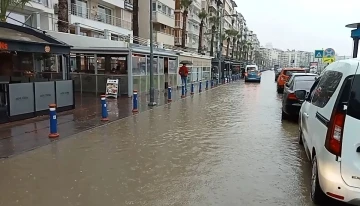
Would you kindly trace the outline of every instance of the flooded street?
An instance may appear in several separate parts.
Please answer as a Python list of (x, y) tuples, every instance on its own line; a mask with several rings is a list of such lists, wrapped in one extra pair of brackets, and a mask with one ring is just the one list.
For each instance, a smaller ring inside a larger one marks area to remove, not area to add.
[(0, 199), (0, 206), (30, 205), (43, 206), (67, 206), (84, 205), (88, 206), (151, 205), (157, 206), (166, 205), (187, 205), (191, 206), (228, 205), (305, 206), (312, 205), (309, 195), (310, 189), (310, 165), (303, 150), (296, 142), (298, 127), (296, 122), (281, 121), (281, 95), (277, 95), (273, 71), (263, 72), (262, 83), (245, 83), (241, 81), (222, 86), (206, 92), (117, 121), (11, 158), (2, 160), (0, 164), (0, 188), (2, 192)]

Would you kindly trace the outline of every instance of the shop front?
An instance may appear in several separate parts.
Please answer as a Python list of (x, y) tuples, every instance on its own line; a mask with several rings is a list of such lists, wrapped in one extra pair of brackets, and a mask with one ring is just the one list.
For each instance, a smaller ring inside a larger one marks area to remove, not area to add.
[[(185, 65), (189, 68), (189, 73), (187, 81), (188, 82), (198, 83), (200, 81), (204, 82), (207, 80), (211, 80), (212, 73), (211, 70), (211, 65), (212, 57), (208, 56), (186, 53), (182, 52), (184, 53), (180, 53), (179, 58), (179, 62), (184, 61), (189, 61), (193, 63), (190, 65)], [(176, 75), (177, 82), (177, 86), (181, 86), (181, 77), (178, 75)], [(179, 65), (180, 68), (183, 65)]]
[[(178, 57), (175, 52), (164, 50), (158, 49), (154, 49), (153, 69), (154, 73), (154, 84), (155, 90), (159, 91), (163, 91), (169, 86), (176, 86), (177, 82), (178, 61)], [(149, 92), (150, 88), (150, 65), (151, 67), (149, 48), (145, 47), (140, 47), (131, 49), (132, 59), (131, 63), (132, 67), (131, 73), (132, 77), (132, 84), (133, 90), (137, 90), (141, 94), (145, 94)]]
[[(40, 31), (29, 28), (2, 22), (0, 22), (0, 123), (33, 117), (47, 113), (49, 104), (57, 104), (59, 110), (64, 110), (73, 109), (75, 104), (73, 91), (74, 87), (73, 82), (68, 78), (69, 70), (68, 63), (70, 50), (70, 46), (56, 40)], [(56, 71), (59, 75), (50, 76), (46, 74), (46, 71)]]

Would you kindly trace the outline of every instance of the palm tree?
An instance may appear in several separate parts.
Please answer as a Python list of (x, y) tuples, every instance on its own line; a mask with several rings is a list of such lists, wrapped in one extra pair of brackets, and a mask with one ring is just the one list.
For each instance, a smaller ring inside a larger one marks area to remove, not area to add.
[(61, 32), (67, 33), (69, 28), (68, 25), (68, 10), (69, 12), (68, 5), (68, 1), (66, 0), (58, 0), (58, 5), (59, 9), (58, 14), (58, 31)]
[(239, 32), (235, 30), (233, 30), (233, 35), (232, 33), (233, 37), (232, 41), (233, 39), (232, 44), (232, 50), (231, 59), (233, 59), (234, 55), (234, 51), (236, 50), (235, 47), (237, 40)]
[(214, 56), (214, 42), (216, 31), (216, 25), (218, 24), (219, 20), (220, 19), (216, 16), (212, 16), (209, 18), (209, 22), (212, 24), (211, 29), (211, 33), (210, 50), (210, 56)]
[(232, 38), (236, 35), (237, 35), (237, 31), (236, 31), (232, 29), (228, 29), (230, 30), (225, 30), (226, 37), (225, 36), (224, 40), (226, 39), (227, 43), (226, 58), (228, 58), (229, 52), (230, 42)]
[(182, 35), (181, 44), (182, 48), (185, 48), (186, 46), (186, 31), (188, 11), (190, 7), (193, 2), (193, 0), (181, 0), (180, 4), (180, 8), (183, 9), (182, 17), (183, 19), (183, 26)]
[[(9, 7), (10, 5), (12, 9), (20, 7), (22, 9), (23, 9), (26, 3), (30, 2), (30, 0), (0, 0), (0, 22), (6, 22), (7, 17), (8, 17), (11, 12), (12, 11), (8, 11)], [(7, 14), (5, 13), (10, 12)]]
[[(138, 44), (139, 42), (139, 38), (138, 40), (139, 34), (139, 21), (138, 17), (139, 7), (139, 1), (137, 0), (133, 0), (133, 7), (132, 18), (133, 16), (132, 20), (133, 34), (133, 43), (134, 43)], [(150, 15), (152, 15), (151, 13)]]
[(236, 46), (237, 50), (236, 57), (237, 60), (240, 60), (241, 56), (241, 49), (240, 45), (241, 41), (241, 36), (242, 38), (241, 34), (238, 34), (236, 40), (237, 38)]
[(198, 53), (201, 53), (202, 51), (202, 43), (203, 33), (203, 29), (205, 21), (208, 16), (208, 14), (203, 8), (202, 10), (198, 15), (201, 21), (199, 28), (199, 32), (198, 49)]

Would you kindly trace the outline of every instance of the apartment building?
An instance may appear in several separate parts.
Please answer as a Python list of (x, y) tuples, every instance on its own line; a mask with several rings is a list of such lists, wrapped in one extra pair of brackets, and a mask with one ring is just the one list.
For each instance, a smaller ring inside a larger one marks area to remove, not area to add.
[[(69, 17), (70, 27), (70, 33), (80, 33), (81, 35), (108, 39), (117, 40), (123, 35), (127, 35), (132, 34), (132, 0), (74, 0), (70, 0), (70, 6), (69, 4), (70, 13)], [(55, 15), (57, 12), (55, 8)]]
[[(132, 34), (132, 4), (131, 0), (117, 0), (119, 1), (111, 0), (71, 0), (69, 3), (69, 25), (70, 33), (75, 33), (86, 36), (111, 39), (115, 40), (120, 37), (118, 36)], [(59, 9), (57, 0), (33, 0), (22, 9), (18, 8), (11, 12), (7, 21), (14, 24), (22, 24), (19, 22), (23, 22), (26, 25), (43, 30), (48, 30), (57, 31), (57, 22), (58, 18), (57, 16)]]
[[(174, 46), (175, 22), (175, 0), (152, 0), (152, 6), (153, 14), (152, 12), (153, 24), (153, 35), (154, 41), (164, 45), (164, 47), (169, 46), (171, 47)], [(150, 24), (149, 20), (150, 12), (149, 1), (139, 1), (139, 36), (144, 39), (149, 39), (150, 28)]]

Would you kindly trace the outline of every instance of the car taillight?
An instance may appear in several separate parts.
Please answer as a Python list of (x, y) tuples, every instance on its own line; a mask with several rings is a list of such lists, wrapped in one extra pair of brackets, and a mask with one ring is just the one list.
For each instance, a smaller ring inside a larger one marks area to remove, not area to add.
[(344, 112), (336, 111), (330, 123), (326, 138), (325, 146), (328, 151), (337, 156), (341, 156), (342, 138), (344, 126), (345, 118), (346, 114)]
[(294, 93), (289, 93), (288, 95), (288, 99), (293, 100), (297, 100), (298, 99)]

